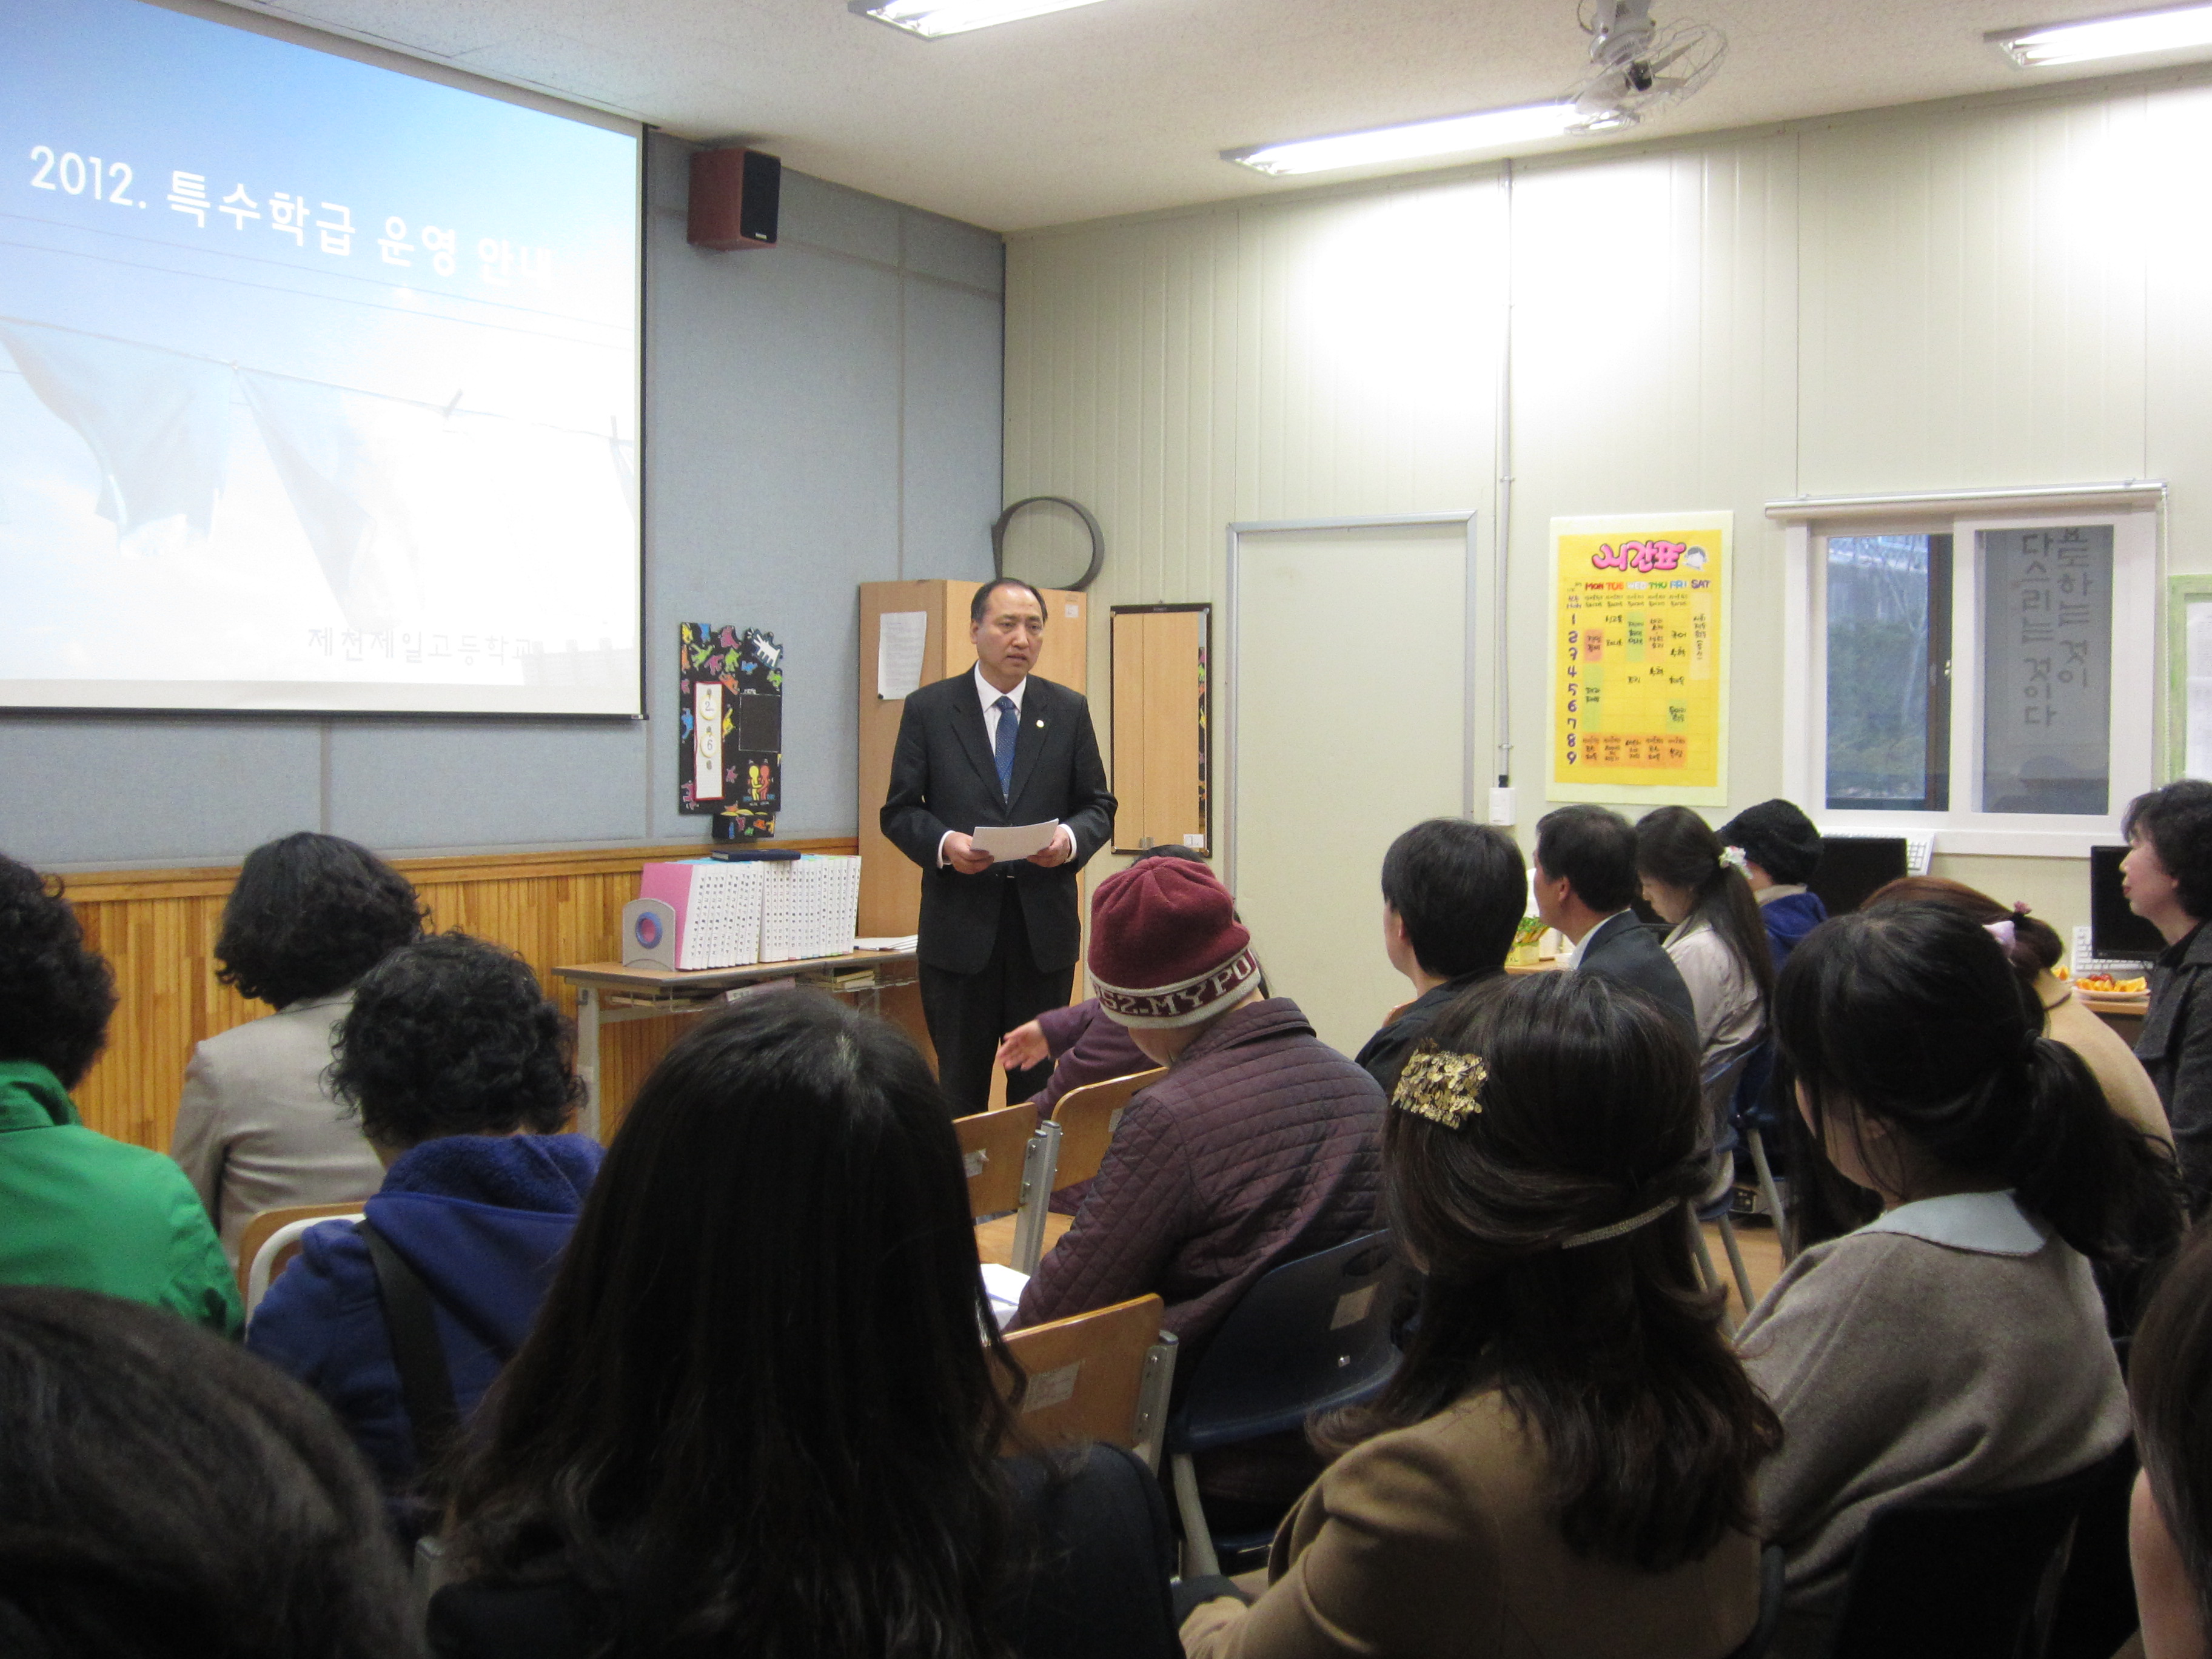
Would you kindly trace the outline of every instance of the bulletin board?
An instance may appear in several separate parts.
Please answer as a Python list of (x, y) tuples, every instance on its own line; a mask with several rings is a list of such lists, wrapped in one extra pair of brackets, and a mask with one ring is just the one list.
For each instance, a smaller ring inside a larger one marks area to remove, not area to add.
[(1555, 518), (1552, 521), (1550, 733), (1547, 797), (1558, 800), (1694, 805), (1725, 805), (1732, 568), (1732, 513), (1723, 512)]

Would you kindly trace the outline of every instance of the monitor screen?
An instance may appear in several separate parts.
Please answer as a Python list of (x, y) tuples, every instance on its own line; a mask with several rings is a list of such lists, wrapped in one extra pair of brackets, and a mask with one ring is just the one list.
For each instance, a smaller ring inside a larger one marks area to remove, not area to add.
[(0, 707), (632, 714), (639, 714), (639, 131), (453, 85), (137, 0), (25, 0), (0, 11)]
[(2130, 849), (2124, 846), (2094, 846), (2090, 851), (2090, 901), (2093, 953), (2100, 959), (2150, 961), (2165, 949), (2165, 939), (2154, 925), (2131, 910), (2123, 892), (2119, 865)]
[(1842, 915), (1856, 909), (1878, 889), (1908, 874), (1907, 843), (1903, 836), (1858, 836), (1824, 835), (1818, 866), (1808, 885), (1820, 898), (1830, 915)]

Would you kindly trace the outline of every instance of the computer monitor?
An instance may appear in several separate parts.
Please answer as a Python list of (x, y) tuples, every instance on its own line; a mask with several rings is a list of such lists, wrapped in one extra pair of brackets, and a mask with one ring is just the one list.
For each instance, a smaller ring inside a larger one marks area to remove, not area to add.
[(1855, 910), (1878, 889), (1908, 874), (1907, 842), (1903, 836), (1823, 836), (1820, 860), (1808, 884), (1832, 916)]
[(2166, 941), (2154, 926), (2130, 908), (2121, 885), (2120, 863), (2130, 849), (2124, 846), (2093, 846), (2090, 851), (2090, 893), (2092, 951), (2101, 960), (2152, 961), (2164, 950)]

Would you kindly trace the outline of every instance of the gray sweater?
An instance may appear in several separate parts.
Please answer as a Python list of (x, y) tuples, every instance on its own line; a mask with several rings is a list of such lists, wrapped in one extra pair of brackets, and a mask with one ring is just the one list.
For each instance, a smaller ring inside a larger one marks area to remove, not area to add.
[(1903, 1499), (2015, 1489), (2074, 1472), (2113, 1449), (2129, 1431), (2125, 1396), (2092, 1272), (2081, 1255), (2021, 1211), (2008, 1194), (1964, 1194), (1899, 1206), (1865, 1228), (1801, 1254), (1745, 1322), (1738, 1340), (1747, 1369), (1781, 1415), (1786, 1443), (1758, 1475), (1762, 1534), (1786, 1548), (1785, 1619), (1771, 1652), (1782, 1658), (1820, 1652), (1837, 1610), (1854, 1550), (1873, 1510)]

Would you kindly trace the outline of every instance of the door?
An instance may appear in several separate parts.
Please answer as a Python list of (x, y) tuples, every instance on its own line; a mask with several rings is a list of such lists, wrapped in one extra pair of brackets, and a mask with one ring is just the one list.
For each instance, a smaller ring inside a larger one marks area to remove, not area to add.
[(1273, 992), (1296, 1000), (1324, 1041), (1352, 1054), (1413, 989), (1389, 965), (1382, 946), (1379, 879), (1382, 854), (1399, 833), (1427, 817), (1467, 814), (1474, 801), (1471, 521), (1320, 529), (1243, 527), (1231, 551), (1231, 696), (1227, 872)]

